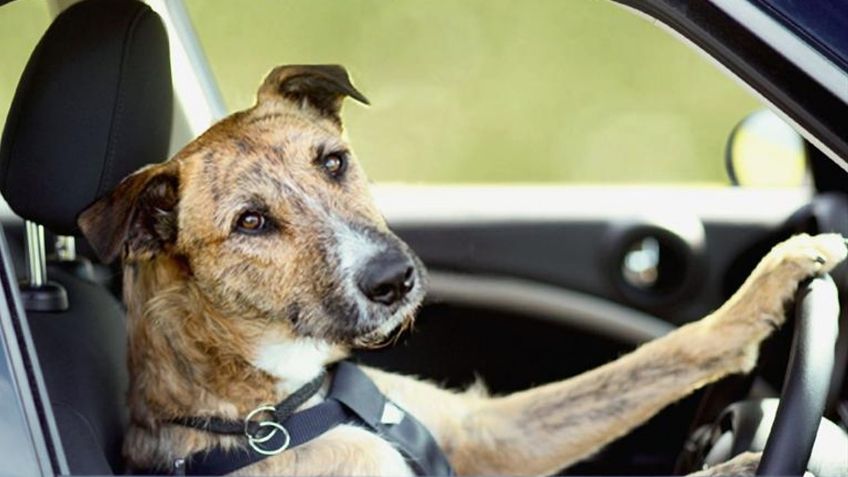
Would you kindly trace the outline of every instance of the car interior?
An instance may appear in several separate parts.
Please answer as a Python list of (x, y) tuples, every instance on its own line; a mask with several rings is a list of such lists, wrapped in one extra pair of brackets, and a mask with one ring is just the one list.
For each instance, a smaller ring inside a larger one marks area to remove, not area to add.
[[(611, 198), (603, 191), (535, 190), (504, 205), (497, 191), (480, 187), (472, 202), (439, 189), (381, 190), (380, 202), (416, 201), (435, 205), (426, 216), (404, 216), (402, 209), (386, 211), (391, 226), (421, 257), (430, 271), (430, 295), (412, 330), (387, 349), (357, 352), (355, 359), (369, 365), (426, 378), (459, 389), (480, 381), (492, 394), (504, 394), (572, 376), (615, 359), (640, 344), (715, 310), (741, 283), (768, 248), (795, 233), (839, 232), (848, 237), (848, 176), (811, 144), (805, 144), (813, 191), (789, 201), (762, 191), (762, 201), (746, 206), (733, 190), (707, 195), (677, 190), (673, 207), (667, 195), (651, 196), (633, 190)], [(20, 295), (63, 450), (71, 475), (121, 475), (121, 442), (127, 419), (126, 332), (119, 265), (101, 265), (75, 225), (77, 213), (139, 167), (167, 159), (174, 123), (174, 102), (168, 34), (158, 13), (140, 1), (84, 0), (57, 15), (33, 51), (17, 87), (0, 143), (0, 192), (11, 210), (2, 215), (2, 229), (20, 285)], [(673, 405), (635, 431), (584, 462), (563, 471), (564, 475), (667, 475), (695, 470), (726, 430), (734, 427), (728, 414), (759, 422), (782, 388), (793, 329), (789, 325), (766, 343), (761, 362), (753, 376), (728, 378)], [(843, 306), (835, 363), (824, 415), (835, 446), (844, 445), (848, 414), (848, 306)], [(832, 275), (844, 304), (848, 303), (848, 267), (841, 265)], [(463, 201), (466, 209), (487, 208), (487, 214), (456, 214), (455, 201)], [(832, 448), (814, 453), (823, 469), (834, 457)], [(557, 203), (550, 213), (539, 212), (548, 203)]]

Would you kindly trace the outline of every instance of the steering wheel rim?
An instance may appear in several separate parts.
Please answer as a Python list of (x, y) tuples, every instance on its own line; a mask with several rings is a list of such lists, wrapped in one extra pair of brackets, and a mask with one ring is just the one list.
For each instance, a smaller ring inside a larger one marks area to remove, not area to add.
[(755, 475), (768, 476), (802, 476), (807, 468), (825, 406), (834, 365), (834, 347), (838, 336), (839, 304), (837, 287), (829, 275), (822, 275), (802, 283), (796, 296), (795, 328), (786, 375), (774, 421)]

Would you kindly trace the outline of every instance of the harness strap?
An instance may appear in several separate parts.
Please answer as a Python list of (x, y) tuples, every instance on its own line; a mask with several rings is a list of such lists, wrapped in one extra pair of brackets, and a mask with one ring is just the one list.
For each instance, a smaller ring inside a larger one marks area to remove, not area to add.
[[(455, 475), (443, 452), (425, 426), (411, 415), (387, 399), (361, 369), (347, 361), (339, 363), (330, 393), (331, 397), (347, 406), (368, 427), (393, 444), (402, 454), (416, 475)], [(387, 406), (393, 406), (399, 414), (387, 424), (385, 417)]]
[[(425, 427), (411, 415), (387, 399), (361, 369), (349, 362), (340, 362), (336, 366), (333, 382), (326, 400), (319, 404), (281, 419), (276, 419), (273, 424), (257, 422), (250, 446), (229, 450), (216, 447), (193, 454), (180, 461), (174, 470), (185, 475), (218, 475), (227, 474), (260, 461), (281, 451), (293, 448), (310, 441), (341, 424), (354, 424), (366, 427), (391, 443), (404, 457), (416, 475), (454, 475), (453, 470), (435, 440)], [(196, 421), (191, 418), (182, 418), (171, 422), (221, 434), (244, 434), (246, 424), (222, 420), (214, 425), (200, 427), (211, 420)]]

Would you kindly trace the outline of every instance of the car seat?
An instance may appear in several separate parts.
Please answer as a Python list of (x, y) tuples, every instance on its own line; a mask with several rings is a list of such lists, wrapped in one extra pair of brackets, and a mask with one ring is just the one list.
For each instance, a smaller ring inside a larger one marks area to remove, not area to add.
[(79, 236), (75, 217), (90, 203), (113, 188), (126, 175), (145, 164), (165, 160), (170, 139), (172, 115), (172, 92), (168, 40), (161, 18), (146, 5), (136, 0), (86, 0), (69, 7), (54, 20), (33, 52), (17, 87), (0, 143), (0, 191), (12, 210), (26, 222), (30, 282), (21, 286), (28, 321), (62, 443), (71, 473), (104, 475), (122, 472), (121, 445), (127, 422), (126, 326), (124, 309), (113, 293), (92, 277), (64, 263), (49, 264), (44, 260), (44, 229), (61, 236)]

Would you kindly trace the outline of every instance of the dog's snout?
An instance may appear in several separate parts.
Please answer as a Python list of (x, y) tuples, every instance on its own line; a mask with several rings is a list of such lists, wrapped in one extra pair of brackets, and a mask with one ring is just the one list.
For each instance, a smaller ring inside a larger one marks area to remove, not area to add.
[(411, 291), (415, 284), (415, 270), (412, 261), (404, 253), (392, 251), (378, 256), (369, 261), (362, 272), (358, 281), (358, 286), (364, 295), (370, 300), (387, 306), (395, 304), (402, 299)]

